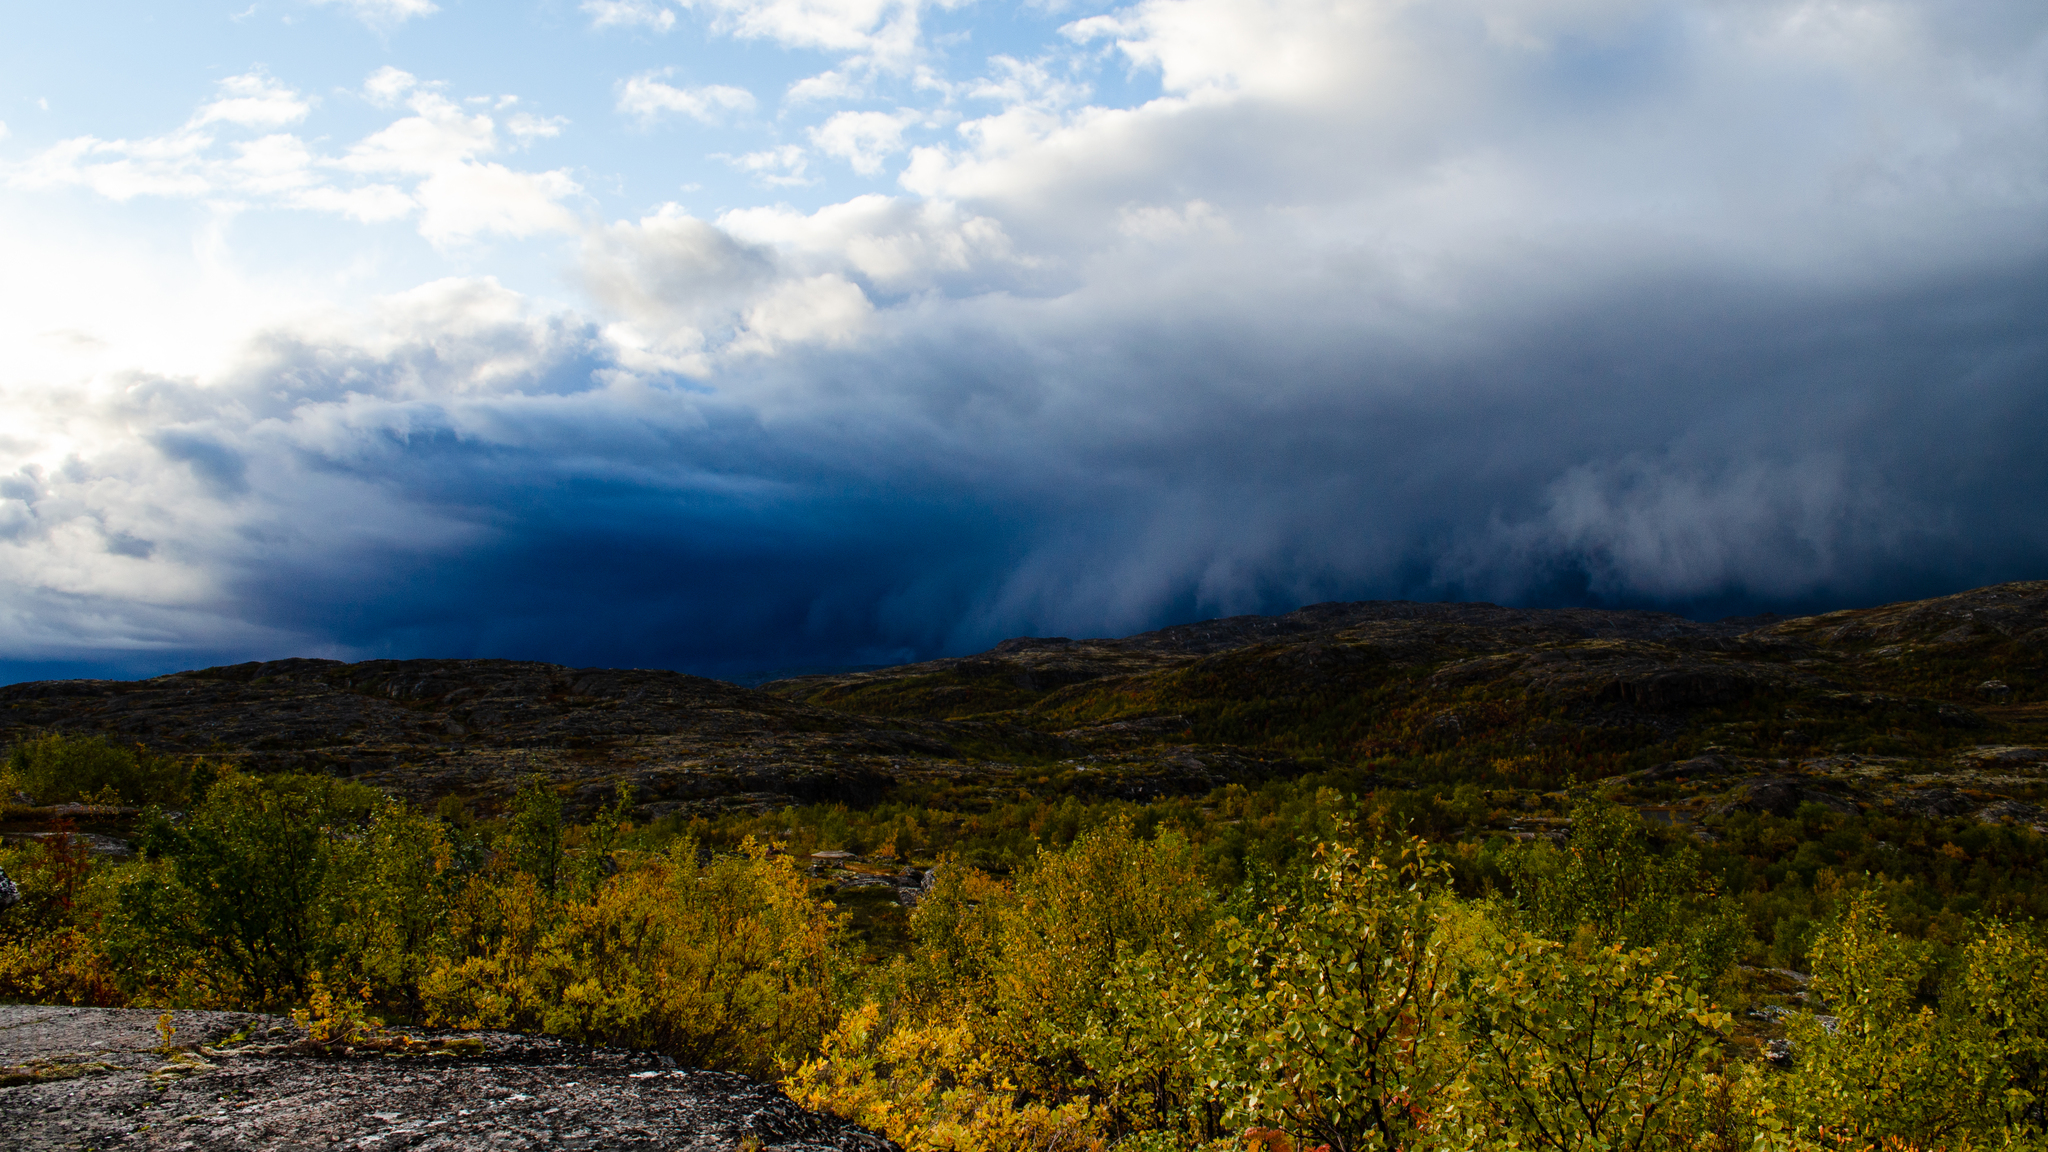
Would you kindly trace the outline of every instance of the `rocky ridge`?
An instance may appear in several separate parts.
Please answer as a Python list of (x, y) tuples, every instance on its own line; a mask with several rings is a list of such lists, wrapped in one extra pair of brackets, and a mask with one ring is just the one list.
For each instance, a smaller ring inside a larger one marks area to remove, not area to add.
[(1924, 601), (1801, 617), (1700, 622), (1654, 612), (1378, 602), (1316, 605), (1277, 617), (1231, 617), (1114, 639), (1013, 638), (977, 655), (849, 674), (797, 677), (752, 689), (666, 671), (581, 669), (507, 660), (283, 660), (190, 671), (143, 681), (64, 681), (0, 686), (0, 741), (43, 730), (102, 735), (172, 753), (206, 753), (257, 770), (297, 769), (342, 775), (424, 804), (450, 795), (489, 811), (530, 772), (549, 778), (578, 812), (596, 807), (622, 782), (634, 786), (639, 818), (826, 801), (864, 805), (911, 785), (951, 789), (952, 803), (1046, 786), (1084, 795), (1138, 800), (1297, 773), (1303, 732), (1337, 725), (1337, 735), (1315, 734), (1321, 763), (1367, 762), (1393, 783), (1596, 743), (1632, 751), (1635, 765), (1716, 757), (1726, 772), (1621, 779), (1641, 803), (1702, 812), (1753, 803), (1887, 803), (1913, 789), (1950, 786), (1997, 820), (2029, 822), (2048, 770), (2030, 755), (2048, 742), (2048, 582), (2023, 582)]
[(635, 785), (644, 818), (701, 804), (774, 806), (828, 800), (863, 803), (907, 779), (955, 779), (978, 771), (955, 742), (1056, 746), (1037, 732), (1004, 732), (989, 725), (867, 722), (719, 682), (666, 671), (569, 669), (540, 663), (494, 660), (339, 661), (291, 659), (183, 672), (143, 681), (60, 681), (0, 686), (0, 741), (49, 729), (142, 743), (159, 752), (210, 754), (257, 771), (313, 771), (348, 777), (420, 803), (444, 796), (503, 798), (528, 773), (538, 773), (571, 791), (572, 808), (587, 809), (605, 801), (621, 780)]

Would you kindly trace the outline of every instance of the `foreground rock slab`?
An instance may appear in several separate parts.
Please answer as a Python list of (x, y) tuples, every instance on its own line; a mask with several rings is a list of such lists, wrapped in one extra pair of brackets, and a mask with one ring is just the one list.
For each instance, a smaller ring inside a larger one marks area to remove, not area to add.
[(893, 1152), (895, 1144), (844, 1121), (800, 1108), (773, 1088), (734, 1074), (676, 1069), (652, 1054), (582, 1047), (549, 1038), (499, 1033), (415, 1032), (428, 1044), (406, 1055), (318, 1052), (287, 1019), (238, 1013), (173, 1012), (167, 1043), (155, 1012), (0, 1005), (0, 1147), (11, 1150), (158, 1149), (624, 1149), (686, 1152)]

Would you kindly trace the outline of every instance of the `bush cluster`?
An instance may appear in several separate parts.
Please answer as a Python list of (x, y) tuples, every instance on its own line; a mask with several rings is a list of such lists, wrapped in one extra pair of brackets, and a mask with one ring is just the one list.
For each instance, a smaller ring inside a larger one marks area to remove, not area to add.
[[(558, 793), (535, 778), (497, 819), (426, 813), (341, 781), (186, 765), (184, 809), (151, 808), (133, 861), (96, 860), (63, 836), (0, 850), (24, 898), (0, 916), (0, 998), (64, 1003), (297, 1009), (325, 1034), (352, 1036), (377, 1023), (528, 1030), (665, 1052), (686, 1063), (779, 1078), (795, 1098), (886, 1132), (910, 1150), (1201, 1149), (1778, 1149), (2043, 1147), (2048, 1060), (2048, 935), (2026, 920), (1977, 913), (1934, 936), (1902, 930), (1896, 882), (1840, 883), (1801, 945), (1812, 975), (1784, 1068), (1758, 1058), (1735, 1037), (1752, 909), (1719, 887), (1707, 852), (1658, 839), (1628, 810), (1586, 800), (1564, 841), (1482, 845), (1411, 834), (1480, 796), (1349, 798), (1325, 790), (1261, 809), (1239, 790), (1230, 820), (1178, 821), (1145, 806), (1043, 807), (1021, 825), (1037, 846), (990, 867), (942, 858), (893, 947), (875, 948), (795, 861), (824, 827), (872, 839), (867, 852), (911, 856), (939, 826), (932, 813), (814, 809), (760, 818), (781, 828), (632, 827), (627, 795), (582, 824), (565, 819)], [(57, 741), (28, 755), (91, 764)]]

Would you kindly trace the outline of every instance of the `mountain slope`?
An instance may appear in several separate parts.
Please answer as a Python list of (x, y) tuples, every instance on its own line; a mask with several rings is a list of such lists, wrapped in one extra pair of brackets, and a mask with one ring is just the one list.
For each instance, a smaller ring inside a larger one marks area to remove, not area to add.
[(580, 669), (501, 660), (279, 661), (185, 672), (140, 682), (62, 681), (0, 687), (0, 739), (46, 730), (102, 735), (172, 753), (211, 753), (259, 770), (318, 770), (352, 777), (422, 802), (448, 794), (493, 804), (530, 772), (547, 776), (581, 808), (603, 801), (619, 782), (633, 783), (644, 815), (831, 800), (864, 805), (905, 786), (952, 789), (955, 797), (1022, 788), (1141, 798), (1318, 769), (1346, 769), (1362, 782), (1547, 789), (1714, 757), (1727, 787), (1849, 757), (1894, 765), (1902, 777), (1977, 772), (1992, 750), (2048, 744), (2048, 583), (2030, 581), (1924, 601), (1798, 618), (1700, 623), (1656, 612), (1510, 609), (1487, 604), (1325, 603), (1277, 617), (1233, 617), (1113, 639), (1017, 638), (981, 654), (860, 673), (787, 679), (755, 690), (670, 672)]

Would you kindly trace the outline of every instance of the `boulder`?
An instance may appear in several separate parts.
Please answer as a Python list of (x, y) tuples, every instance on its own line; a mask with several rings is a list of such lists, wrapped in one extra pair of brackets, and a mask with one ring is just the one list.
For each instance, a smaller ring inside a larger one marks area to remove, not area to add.
[(2009, 823), (2027, 826), (2038, 832), (2044, 831), (2044, 824), (2048, 824), (2048, 815), (2040, 806), (2019, 801), (2007, 799), (1996, 802), (1979, 809), (1971, 815), (1976, 821), (1989, 824), (2004, 824)]
[(1926, 818), (1935, 818), (1961, 816), (1971, 811), (1978, 804), (1952, 787), (1934, 786), (1916, 789), (1901, 794), (1892, 800), (1893, 807), (1905, 813)]
[(1740, 811), (1764, 813), (1782, 818), (1792, 816), (1803, 803), (1814, 803), (1846, 815), (1854, 815), (1861, 809), (1855, 800), (1819, 786), (1811, 780), (1796, 776), (1771, 776), (1748, 781), (1734, 789), (1719, 807), (1719, 812)]
[(1636, 781), (1649, 782), (1684, 778), (1695, 778), (1727, 774), (1737, 770), (1738, 766), (1728, 760), (1711, 755), (1703, 755), (1686, 760), (1669, 762), (1631, 774), (1625, 778)]

